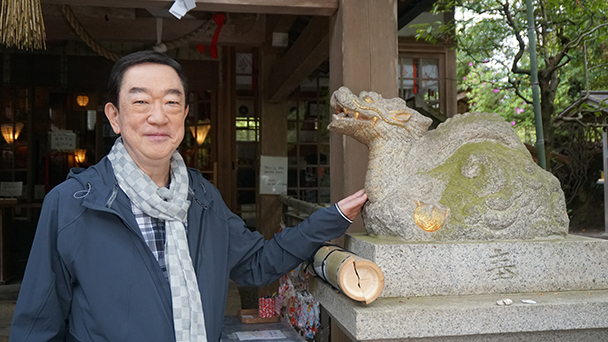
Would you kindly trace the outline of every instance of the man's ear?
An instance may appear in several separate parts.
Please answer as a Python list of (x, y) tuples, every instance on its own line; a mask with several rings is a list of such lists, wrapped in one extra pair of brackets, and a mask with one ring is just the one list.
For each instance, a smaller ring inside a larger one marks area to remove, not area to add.
[(184, 120), (184, 122), (189, 112), (189, 105), (186, 105), (185, 109)]
[(113, 130), (116, 134), (120, 134), (119, 114), (118, 110), (115, 106), (115, 105), (110, 102), (107, 102), (104, 109), (105, 114), (109, 121), (113, 129)]

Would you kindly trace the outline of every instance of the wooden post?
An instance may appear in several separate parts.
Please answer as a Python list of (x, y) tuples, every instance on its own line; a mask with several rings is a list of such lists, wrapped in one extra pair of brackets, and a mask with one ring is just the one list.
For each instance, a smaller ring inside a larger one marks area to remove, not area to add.
[[(383, 97), (390, 98), (398, 96), (397, 67), (397, 0), (341, 0), (338, 11), (332, 16), (330, 27), (330, 90), (334, 91), (341, 86), (347, 86), (355, 95), (364, 90), (379, 92)], [(368, 148), (349, 137), (332, 133), (330, 137), (330, 151), (331, 198), (334, 202), (363, 188), (367, 168)], [(364, 231), (362, 220), (358, 218), (350, 227), (348, 232), (357, 232)], [(335, 242), (342, 244), (342, 240)]]
[(223, 49), (222, 58), (220, 66), (220, 83), (218, 98), (217, 142), (218, 146), (218, 175), (216, 187), (219, 189), (223, 199), (227, 205), (232, 211), (236, 211), (236, 152), (235, 143), (236, 139), (235, 120), (235, 51), (234, 47), (227, 47)]
[[(260, 122), (261, 131), (260, 138), (260, 155), (270, 156), (287, 157), (287, 106), (286, 102), (274, 103), (267, 103), (263, 101)], [(278, 195), (258, 195), (257, 218), (258, 225), (257, 230), (267, 239), (271, 239), (275, 233), (279, 232), (283, 205), (278, 199)]]
[[(267, 45), (260, 48), (259, 61), (260, 89), (259, 97), (260, 129), (259, 154), (264, 156), (287, 157), (287, 101), (284, 99), (277, 102), (270, 102), (269, 85), (269, 77), (273, 69), (284, 53), (283, 49), (273, 49), (268, 42)], [(263, 195), (257, 194), (257, 231), (261, 233), (265, 239), (271, 239), (275, 233), (279, 232), (283, 205), (278, 199), (278, 195)], [(260, 293), (271, 294), (278, 290), (278, 282), (260, 288)], [(267, 34), (269, 43), (271, 41), (273, 25), (269, 25)]]
[[(341, 86), (347, 86), (355, 94), (365, 90), (378, 92), (387, 98), (398, 96), (397, 68), (397, 0), (340, 0), (339, 8), (331, 18), (330, 27), (330, 90), (334, 91)], [(331, 199), (335, 202), (363, 187), (367, 168), (368, 148), (349, 137), (332, 133), (330, 137), (330, 155)], [(351, 341), (332, 319), (331, 330), (331, 342)], [(349, 228), (349, 232), (357, 232), (364, 231), (362, 220), (358, 218)], [(334, 242), (343, 246), (343, 238)]]
[[(278, 101), (271, 102), (269, 89), (271, 72), (284, 54), (284, 49), (273, 49), (270, 45), (274, 25), (269, 22), (267, 30), (267, 44), (260, 48), (259, 61), (259, 82), (260, 86), (259, 99), (260, 127), (259, 155), (282, 157), (287, 156), (287, 101), (284, 99)], [(273, 234), (278, 232), (281, 219), (282, 209), (282, 204), (278, 199), (278, 194), (276, 195), (258, 195), (257, 200), (257, 218), (258, 226), (257, 230), (267, 239), (272, 238)]]

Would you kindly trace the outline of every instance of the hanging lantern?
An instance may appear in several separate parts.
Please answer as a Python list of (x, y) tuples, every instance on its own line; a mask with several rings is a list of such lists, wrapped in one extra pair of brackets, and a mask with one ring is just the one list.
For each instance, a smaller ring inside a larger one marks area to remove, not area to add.
[(191, 131), (199, 146), (203, 144), (207, 136), (211, 126), (210, 121), (211, 120), (206, 119), (198, 124), (189, 127)]
[(17, 140), (23, 128), (24, 124), (20, 122), (18, 122), (14, 124), (10, 123), (4, 124), (0, 127), (2, 135), (7, 143), (11, 144), (16, 140)]
[(76, 99), (78, 105), (82, 107), (86, 107), (89, 102), (89, 97), (85, 95), (78, 95)]
[(78, 150), (74, 150), (74, 155), (75, 161), (77, 164), (81, 164), (85, 162), (86, 160), (86, 149), (76, 149)]

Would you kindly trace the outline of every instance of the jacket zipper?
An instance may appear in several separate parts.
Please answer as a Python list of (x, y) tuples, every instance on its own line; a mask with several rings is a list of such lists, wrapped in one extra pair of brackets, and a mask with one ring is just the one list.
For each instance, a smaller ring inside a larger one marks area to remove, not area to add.
[[(208, 206), (200, 202), (196, 196), (193, 190), (191, 194), (194, 199), (196, 203), (202, 207), (200, 218), (199, 238), (197, 239), (195, 252), (196, 254), (195, 262), (193, 264), (194, 269), (196, 270), (199, 264), (199, 260), (201, 257), (202, 253), (200, 253), (201, 249), (202, 238), (204, 229), (203, 223), (205, 214), (208, 209)], [(199, 184), (203, 189), (204, 192), (207, 193), (201, 181)]]

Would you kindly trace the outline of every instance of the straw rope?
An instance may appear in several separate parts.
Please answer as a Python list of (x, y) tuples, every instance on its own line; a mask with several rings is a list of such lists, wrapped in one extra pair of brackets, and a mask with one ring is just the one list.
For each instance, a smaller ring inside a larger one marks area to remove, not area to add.
[[(119, 54), (111, 51), (105, 48), (98, 43), (94, 39), (79, 22), (69, 5), (62, 5), (61, 7), (65, 17), (78, 36), (94, 51), (100, 55), (112, 61), (116, 61), (122, 56)], [(162, 42), (157, 44), (152, 47), (155, 51), (164, 52), (192, 42), (198, 39), (200, 34), (213, 28), (215, 25), (211, 17), (197, 28), (191, 32), (177, 39), (167, 42)]]
[(191, 32), (177, 39), (167, 42), (162, 42), (153, 46), (153, 49), (158, 52), (165, 52), (183, 45), (188, 44), (198, 39), (200, 34), (213, 28), (213, 26), (218, 26), (213, 22), (212, 17), (208, 19), (197, 28)]
[(67, 20), (76, 33), (93, 51), (102, 56), (106, 58), (115, 62), (120, 59), (121, 55), (117, 53), (111, 51), (105, 48), (98, 43), (94, 39), (79, 22), (71, 8), (67, 5), (62, 5), (61, 8), (64, 15)]
[(0, 16), (0, 28), (2, 43), (8, 47), (15, 46), (20, 49), (30, 50), (39, 49), (46, 49), (45, 41), (46, 37), (42, 11), (39, 0), (2, 0)]

